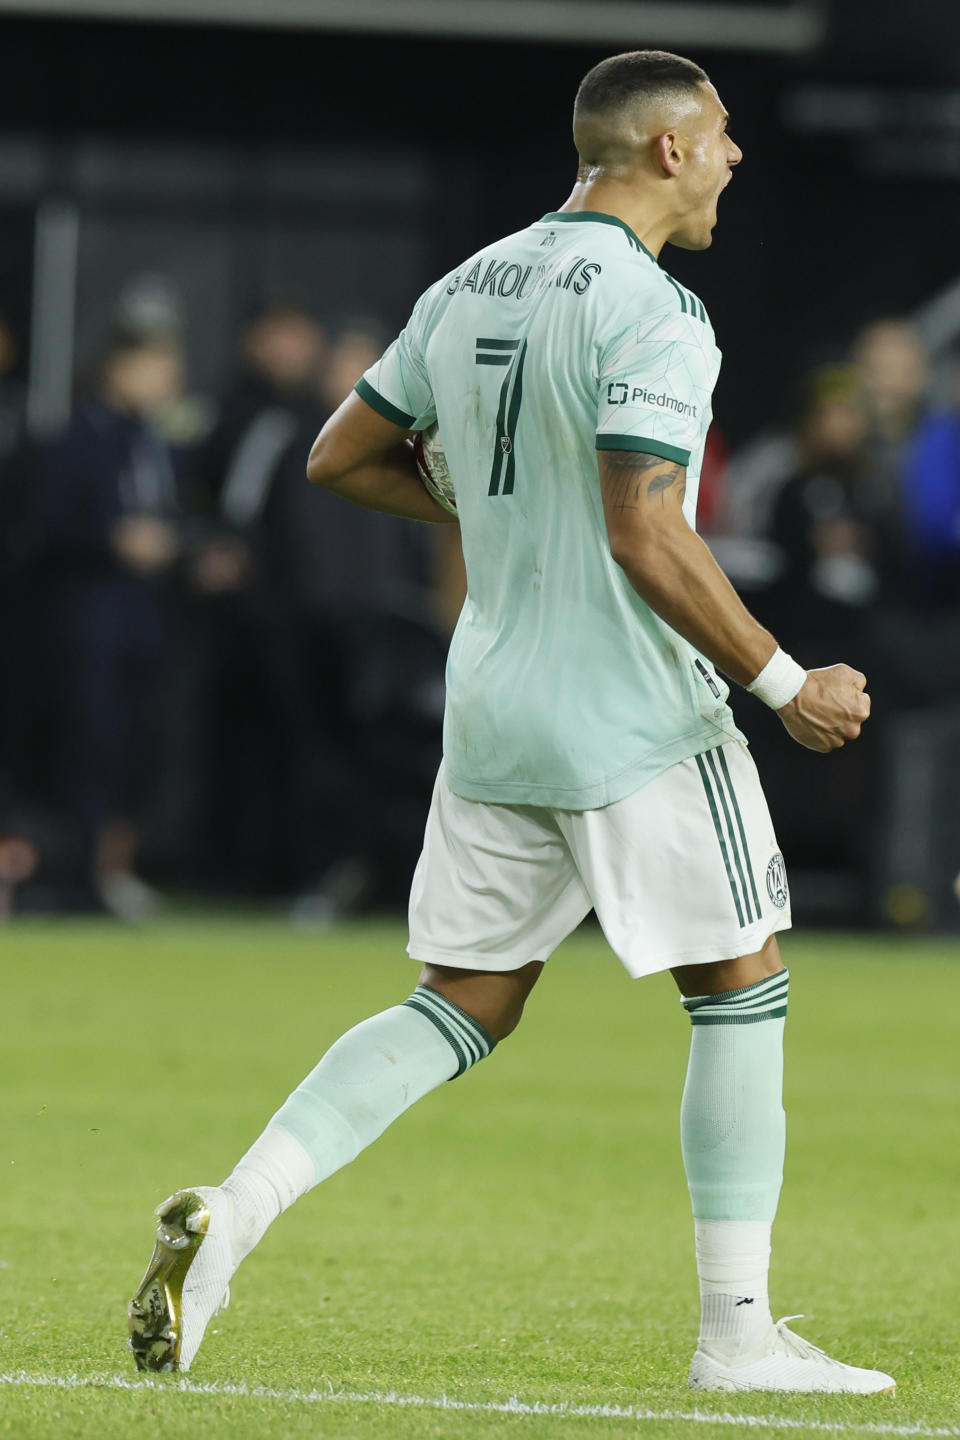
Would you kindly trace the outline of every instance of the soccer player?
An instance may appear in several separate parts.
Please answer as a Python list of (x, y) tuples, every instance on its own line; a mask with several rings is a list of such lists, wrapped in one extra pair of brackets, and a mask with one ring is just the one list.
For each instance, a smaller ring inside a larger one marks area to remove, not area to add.
[(556, 945), (594, 908), (610, 945), (633, 977), (671, 969), (693, 1028), (681, 1113), (682, 1150), (693, 1208), (703, 1315), (688, 1380), (693, 1389), (864, 1392), (892, 1389), (891, 1376), (837, 1362), (771, 1318), (767, 1289), (770, 1242), (783, 1165), (782, 1044), (788, 985), (775, 934), (791, 924), (785, 869), (753, 762), (728, 706), (725, 674), (775, 708), (794, 741), (826, 753), (857, 737), (870, 709), (863, 676), (844, 664), (806, 673), (748, 613), (694, 530), (698, 477), (720, 358), (704, 304), (658, 264), (665, 243), (696, 251), (710, 247), (718, 198), (741, 159), (716, 90), (697, 64), (663, 52), (641, 51), (609, 57), (585, 76), (574, 105), (577, 182), (561, 209), (482, 249), (422, 295), (405, 329), (323, 428), (308, 459), (308, 478), (362, 505), (425, 521), (452, 522), (420, 482), (408, 435), (438, 423), (455, 486), (469, 591), (450, 651), (443, 756), (411, 892), (409, 954), (423, 966), (413, 995), (344, 1034), (287, 1100), (222, 1185), (180, 1191), (161, 1206), (155, 1254), (129, 1309), (133, 1351), (140, 1368), (187, 1370), (236, 1268), (283, 1209), (354, 1157), (415, 1101), (485, 1058), (518, 1025), (526, 998)]

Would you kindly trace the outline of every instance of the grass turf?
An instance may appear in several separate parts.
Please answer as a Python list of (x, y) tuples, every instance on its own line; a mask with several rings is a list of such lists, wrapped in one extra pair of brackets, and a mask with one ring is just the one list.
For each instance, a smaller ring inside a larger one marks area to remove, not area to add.
[[(553, 959), (517, 1035), (462, 1081), (442, 1088), (400, 1120), (377, 1145), (285, 1216), (238, 1275), (231, 1308), (216, 1319), (184, 1390), (169, 1376), (128, 1391), (97, 1382), (137, 1382), (126, 1348), (124, 1306), (151, 1252), (151, 1208), (175, 1187), (218, 1181), (317, 1057), (345, 1027), (407, 995), (416, 977), (397, 924), (365, 924), (318, 936), (255, 918), (171, 921), (138, 931), (101, 924), (14, 924), (2, 938), (4, 1114), (0, 1206), (0, 1373), (38, 1380), (77, 1377), (77, 1388), (0, 1383), (0, 1433), (26, 1437), (319, 1437), (334, 1440), (530, 1437), (700, 1436), (725, 1433), (691, 1415), (743, 1416), (760, 1435), (790, 1421), (792, 1435), (910, 1427), (960, 1434), (955, 1314), (960, 1156), (956, 1100), (956, 1014), (960, 1006), (960, 949), (952, 942), (789, 935), (783, 949), (793, 977), (788, 1043), (789, 1153), (771, 1288), (776, 1312), (805, 1310), (799, 1331), (843, 1358), (892, 1371), (901, 1383), (896, 1397), (692, 1396), (683, 1383), (698, 1320), (690, 1221), (677, 1140), (677, 1112), (689, 1029), (668, 976), (629, 982), (594, 929), (581, 930)], [(518, 1400), (567, 1407), (567, 1413), (537, 1415), (386, 1405), (370, 1397), (385, 1393), (482, 1405)], [(615, 1406), (661, 1418), (569, 1413)], [(351, 1392), (365, 1399), (304, 1399), (312, 1391)]]

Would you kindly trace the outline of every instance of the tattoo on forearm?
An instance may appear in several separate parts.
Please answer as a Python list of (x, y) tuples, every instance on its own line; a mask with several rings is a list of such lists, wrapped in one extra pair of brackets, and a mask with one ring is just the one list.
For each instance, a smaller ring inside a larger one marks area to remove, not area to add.
[(642, 508), (643, 502), (658, 498), (664, 504), (667, 492), (675, 489), (681, 503), (685, 495), (686, 467), (643, 452), (609, 451), (603, 455), (603, 487), (611, 507), (616, 510)]

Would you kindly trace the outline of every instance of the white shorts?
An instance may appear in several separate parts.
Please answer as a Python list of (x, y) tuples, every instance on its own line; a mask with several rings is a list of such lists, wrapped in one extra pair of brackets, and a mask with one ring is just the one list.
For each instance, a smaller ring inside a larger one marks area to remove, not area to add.
[(611, 947), (634, 978), (681, 965), (722, 961), (758, 951), (772, 933), (791, 927), (790, 906), (784, 865), (754, 762), (745, 744), (733, 741), (674, 765), (632, 795), (598, 810), (574, 811), (470, 801), (451, 792), (441, 764), (410, 895), (408, 954), (418, 961), (468, 969), (507, 971), (547, 958), (593, 908)]

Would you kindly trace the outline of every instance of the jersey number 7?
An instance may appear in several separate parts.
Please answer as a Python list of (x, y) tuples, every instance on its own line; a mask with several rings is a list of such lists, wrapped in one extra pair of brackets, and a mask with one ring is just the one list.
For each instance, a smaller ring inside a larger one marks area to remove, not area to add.
[(500, 390), (494, 449), (488, 495), (492, 496), (513, 494), (514, 489), (515, 467), (515, 436), (522, 395), (522, 377), (527, 345), (526, 341), (491, 338), (477, 338), (475, 360), (478, 365), (492, 365), (506, 367), (507, 372)]

